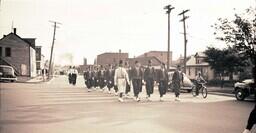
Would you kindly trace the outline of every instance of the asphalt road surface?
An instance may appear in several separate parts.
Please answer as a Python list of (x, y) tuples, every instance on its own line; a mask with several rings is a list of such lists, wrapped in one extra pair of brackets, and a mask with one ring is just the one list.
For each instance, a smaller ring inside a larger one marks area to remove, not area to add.
[(59, 76), (47, 83), (32, 84), (24, 83), (0, 83), (1, 96), (0, 125), (0, 132), (3, 133), (238, 133), (242, 132), (246, 124), (250, 112), (254, 106), (254, 102), (246, 101), (242, 102), (236, 101), (234, 97), (230, 97), (214, 95), (209, 95), (205, 100), (201, 96), (196, 98), (189, 93), (182, 93), (180, 102), (174, 101), (174, 93), (168, 93), (164, 98), (164, 102), (159, 102), (159, 94), (156, 89), (151, 102), (147, 102), (145, 98), (145, 92), (141, 95), (142, 101), (137, 103), (131, 98), (126, 98), (124, 103), (118, 102), (117, 97), (112, 94), (104, 93), (99, 91), (87, 92), (82, 77), (78, 77), (78, 82), (76, 86), (69, 85), (65, 76)]

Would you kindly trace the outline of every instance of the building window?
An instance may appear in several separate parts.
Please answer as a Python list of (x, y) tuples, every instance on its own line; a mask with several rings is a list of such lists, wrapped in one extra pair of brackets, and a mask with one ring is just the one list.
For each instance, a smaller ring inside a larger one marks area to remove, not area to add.
[(0, 57), (2, 57), (2, 47), (0, 47)]
[(191, 75), (191, 71), (189, 66), (189, 77)]
[(5, 56), (7, 57), (11, 57), (11, 48), (7, 47), (6, 49), (5, 47)]

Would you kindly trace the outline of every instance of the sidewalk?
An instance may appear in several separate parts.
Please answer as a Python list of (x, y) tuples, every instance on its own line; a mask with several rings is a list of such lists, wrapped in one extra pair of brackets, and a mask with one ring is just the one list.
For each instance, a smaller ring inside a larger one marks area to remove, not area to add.
[(233, 94), (234, 92), (234, 88), (232, 87), (222, 87), (224, 88), (213, 86), (207, 86), (208, 92), (215, 92), (228, 93)]
[(17, 83), (37, 83), (48, 82), (52, 80), (53, 78), (53, 77), (49, 79), (47, 79), (44, 81), (43, 82), (43, 77), (42, 76), (39, 76), (35, 77), (18, 77)]

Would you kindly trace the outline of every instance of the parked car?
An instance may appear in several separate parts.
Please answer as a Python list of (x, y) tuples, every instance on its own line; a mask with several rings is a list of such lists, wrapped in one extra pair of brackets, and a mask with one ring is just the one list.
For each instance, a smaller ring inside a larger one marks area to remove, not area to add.
[(244, 100), (245, 98), (251, 95), (255, 94), (255, 88), (253, 88), (254, 80), (252, 79), (247, 79), (245, 80), (241, 81), (243, 82), (238, 82), (234, 84), (234, 88), (235, 94), (236, 99), (240, 101)]
[(17, 78), (14, 71), (13, 67), (5, 65), (0, 65), (0, 81), (8, 81), (13, 82), (17, 81)]
[[(192, 91), (192, 87), (194, 86), (193, 82), (187, 77), (185, 73), (181, 73), (183, 74), (183, 85), (181, 86), (181, 90), (186, 90), (187, 92), (191, 92)], [(171, 91), (175, 88), (173, 88), (172, 79), (174, 72), (172, 71), (173, 72), (168, 72), (169, 81), (169, 85), (168, 90)]]

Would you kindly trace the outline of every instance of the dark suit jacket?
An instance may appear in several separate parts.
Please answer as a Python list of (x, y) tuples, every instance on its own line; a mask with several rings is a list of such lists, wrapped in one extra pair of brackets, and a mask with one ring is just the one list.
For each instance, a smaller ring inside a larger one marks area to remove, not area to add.
[(155, 70), (152, 66), (151, 71), (149, 67), (148, 66), (145, 70), (144, 75), (144, 79), (145, 81), (149, 79), (151, 79), (155, 80), (156, 78), (155, 79), (156, 75)]
[(159, 82), (165, 80), (163, 81), (168, 80), (168, 74), (166, 69), (164, 69), (164, 71), (161, 69), (157, 71), (157, 81)]
[(143, 71), (141, 67), (139, 69), (139, 73), (137, 73), (137, 71), (136, 67), (133, 67), (130, 72), (130, 76), (131, 80), (134, 79), (143, 79)]

